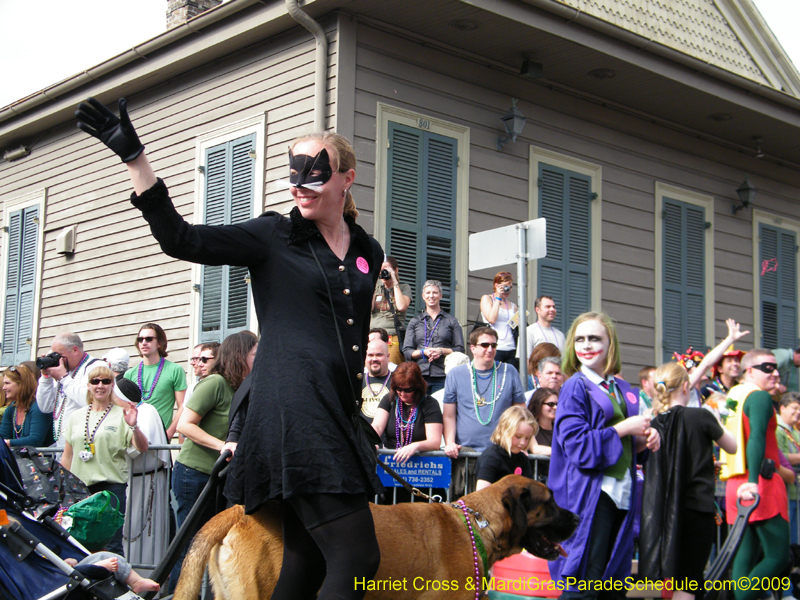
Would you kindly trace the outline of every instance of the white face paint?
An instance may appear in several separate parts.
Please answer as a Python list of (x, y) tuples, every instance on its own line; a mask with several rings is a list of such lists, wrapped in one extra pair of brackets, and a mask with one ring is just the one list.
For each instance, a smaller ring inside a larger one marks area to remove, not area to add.
[(599, 375), (603, 376), (610, 342), (608, 334), (603, 324), (599, 320), (591, 319), (579, 324), (575, 330), (574, 347), (577, 357), (583, 366), (587, 367)]

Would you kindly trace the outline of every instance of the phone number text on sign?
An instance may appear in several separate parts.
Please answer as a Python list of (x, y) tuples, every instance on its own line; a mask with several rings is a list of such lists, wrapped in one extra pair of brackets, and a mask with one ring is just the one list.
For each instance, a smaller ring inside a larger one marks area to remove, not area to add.
[[(378, 458), (396, 472), (412, 486), (420, 488), (446, 488), (450, 486), (451, 474), (451, 460), (446, 457), (413, 457), (402, 465), (397, 464), (392, 456), (382, 455)], [(383, 484), (388, 487), (401, 487), (403, 486), (379, 466), (376, 466), (377, 472)]]

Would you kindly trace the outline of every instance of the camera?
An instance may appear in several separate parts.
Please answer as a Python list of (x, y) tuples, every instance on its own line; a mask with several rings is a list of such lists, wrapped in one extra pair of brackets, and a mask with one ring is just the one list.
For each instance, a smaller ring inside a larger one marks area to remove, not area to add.
[(38, 369), (43, 370), (48, 368), (55, 367), (59, 365), (62, 357), (58, 352), (52, 352), (42, 357), (38, 357), (36, 360), (36, 365)]
[(503, 286), (502, 289), (504, 293), (509, 293), (511, 290), (511, 286), (505, 285), (507, 286)]
[(385, 280), (389, 279), (392, 277), (387, 269), (383, 269), (379, 274), (380, 279)]

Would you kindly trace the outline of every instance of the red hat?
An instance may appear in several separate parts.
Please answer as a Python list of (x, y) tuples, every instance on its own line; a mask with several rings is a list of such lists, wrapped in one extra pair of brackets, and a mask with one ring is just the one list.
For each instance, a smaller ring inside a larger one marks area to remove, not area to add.
[(703, 359), (705, 355), (698, 351), (693, 351), (693, 347), (689, 347), (685, 354), (673, 353), (673, 359), (677, 360), (678, 364), (684, 367), (687, 371), (694, 367), (698, 366)]
[(746, 354), (744, 351), (735, 349), (732, 343), (731, 346), (725, 351), (720, 359), (713, 367), (713, 377), (718, 379), (719, 375), (719, 369), (725, 357), (736, 357), (741, 361), (742, 357)]

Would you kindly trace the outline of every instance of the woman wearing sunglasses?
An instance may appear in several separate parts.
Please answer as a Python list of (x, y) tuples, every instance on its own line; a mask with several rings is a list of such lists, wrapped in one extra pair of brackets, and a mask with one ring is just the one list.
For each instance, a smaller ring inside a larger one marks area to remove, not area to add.
[[(228, 430), (230, 406), (234, 394), (252, 369), (257, 349), (258, 339), (254, 333), (246, 330), (229, 336), (221, 344), (214, 364), (208, 376), (202, 379), (185, 405), (177, 427), (178, 432), (186, 438), (174, 466), (172, 478), (172, 487), (177, 503), (177, 527), (180, 528), (209, 479), (214, 464), (223, 448)], [(215, 513), (215, 507), (213, 501), (204, 507), (203, 514), (194, 527), (193, 536)], [(181, 557), (172, 572), (170, 579), (171, 590), (176, 585), (186, 550), (185, 546)]]
[(372, 424), (379, 436), (385, 434), (385, 448), (395, 449), (395, 461), (401, 465), (418, 452), (438, 450), (441, 444), (443, 424), (442, 413), (437, 401), (426, 393), (428, 387), (416, 362), (405, 362), (397, 367), (391, 376), (390, 394), (384, 397), (377, 409)]
[[(538, 423), (538, 430), (531, 442), (530, 451), (534, 454), (539, 455), (550, 456), (553, 436), (553, 430), (558, 402), (558, 393), (550, 388), (543, 387), (534, 391), (528, 403), (528, 408)], [(549, 461), (539, 461), (537, 475), (540, 481), (546, 482), (549, 470)]]
[(493, 282), (493, 292), (482, 296), (480, 301), (481, 315), (483, 321), (488, 323), (498, 333), (498, 343), (496, 357), (497, 362), (507, 362), (518, 368), (520, 363), (516, 357), (516, 343), (517, 325), (513, 323), (512, 318), (518, 312), (515, 304), (509, 300), (513, 285), (512, 273), (506, 271), (496, 273)]
[(52, 413), (42, 413), (35, 402), (36, 396), (37, 382), (30, 370), (24, 366), (11, 366), (3, 374), (3, 383), (2, 388), (6, 399), (9, 403), (7, 410), (3, 413), (2, 424), (0, 424), (0, 435), (10, 447), (21, 446), (25, 445), (39, 447), (50, 446), (53, 442)]
[[(130, 447), (142, 453), (148, 450), (148, 440), (138, 425), (138, 408), (131, 403), (125, 403), (125, 409), (114, 403), (114, 384), (115, 374), (104, 364), (91, 369), (88, 376), (87, 406), (72, 413), (64, 426), (65, 445), (61, 460), (62, 465), (85, 483), (91, 492), (109, 491), (117, 498), (120, 511), (124, 513), (128, 475), (127, 454)], [(121, 526), (108, 544), (105, 550), (123, 555), (122, 539), (123, 530)]]

